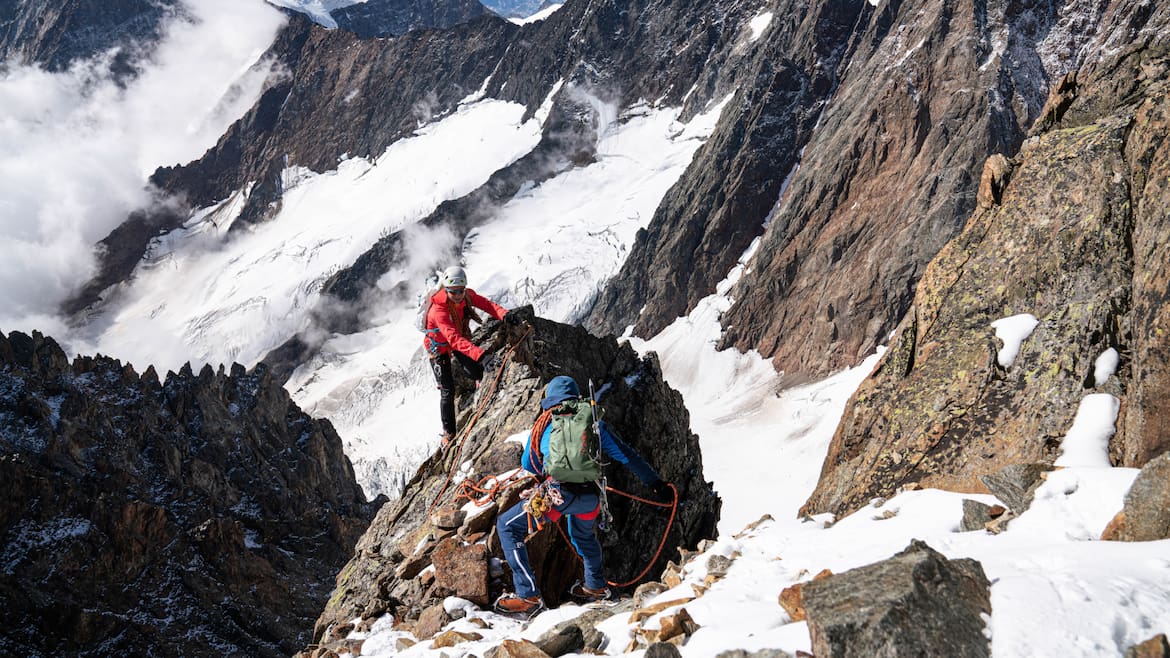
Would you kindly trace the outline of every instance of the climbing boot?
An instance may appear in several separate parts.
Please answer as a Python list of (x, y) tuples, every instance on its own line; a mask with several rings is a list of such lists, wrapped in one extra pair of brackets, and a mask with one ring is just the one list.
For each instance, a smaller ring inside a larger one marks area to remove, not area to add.
[(597, 589), (589, 588), (579, 581), (570, 588), (569, 593), (570, 597), (582, 603), (592, 603), (612, 601), (615, 597), (611, 589), (607, 587)]
[(493, 607), (498, 612), (506, 614), (514, 614), (532, 616), (545, 609), (545, 605), (541, 597), (537, 596), (525, 598), (512, 593), (506, 593), (498, 598)]

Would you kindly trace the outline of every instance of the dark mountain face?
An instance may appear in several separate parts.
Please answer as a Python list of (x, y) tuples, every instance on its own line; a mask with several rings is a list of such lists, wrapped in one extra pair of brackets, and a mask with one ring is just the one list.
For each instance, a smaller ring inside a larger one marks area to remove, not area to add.
[(21, 64), (39, 64), (52, 71), (64, 70), (76, 61), (89, 58), (116, 47), (124, 49), (111, 64), (116, 73), (130, 73), (136, 50), (150, 47), (159, 37), (160, 24), (165, 17), (179, 8), (178, 0), (60, 0), (53, 2), (38, 0), (0, 0), (0, 61), (11, 60)]
[(486, 8), (476, 0), (445, 0), (439, 3), (432, 0), (369, 0), (337, 9), (330, 12), (340, 28), (354, 33), (363, 38), (397, 36), (405, 34), (412, 30), (430, 28), (445, 28), (464, 23), (488, 13)]
[(206, 368), (196, 376), (188, 367), (160, 382), (152, 368), (141, 376), (113, 359), (80, 357), (70, 363), (52, 339), (15, 333), (0, 339), (0, 554), (0, 655), (118, 655), (289, 655), (302, 645), (329, 593), (329, 584), (376, 510), (365, 501), (331, 424), (307, 417), (262, 369), (248, 374), (235, 365), (229, 375)]

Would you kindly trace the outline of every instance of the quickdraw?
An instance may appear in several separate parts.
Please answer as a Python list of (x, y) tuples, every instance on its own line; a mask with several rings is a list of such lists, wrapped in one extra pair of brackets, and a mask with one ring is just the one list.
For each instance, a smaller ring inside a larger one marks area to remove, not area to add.
[(522, 507), (528, 517), (528, 539), (543, 529), (545, 516), (548, 511), (564, 503), (563, 495), (557, 487), (551, 486), (551, 481), (547, 480), (521, 493), (521, 498), (525, 500)]

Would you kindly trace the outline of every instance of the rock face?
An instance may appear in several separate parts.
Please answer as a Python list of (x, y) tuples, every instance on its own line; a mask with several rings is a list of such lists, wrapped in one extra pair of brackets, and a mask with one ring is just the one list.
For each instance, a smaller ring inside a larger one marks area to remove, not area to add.
[[(1053, 98), (1064, 113), (1046, 110), (1048, 128), (1031, 137), (1012, 161), (1012, 172), (998, 205), (973, 211), (963, 232), (943, 249), (926, 270), (888, 352), (848, 405), (806, 511), (848, 512), (909, 482), (967, 492), (985, 492), (980, 478), (1013, 464), (1052, 463), (1083, 396), (1092, 393), (1111, 394), (1124, 402), (1109, 449), (1113, 464), (1137, 467), (1167, 449), (1167, 394), (1170, 381), (1167, 335), (1170, 313), (1165, 297), (1170, 266), (1160, 254), (1169, 237), (1163, 209), (1169, 204), (1167, 90), (1170, 83), (1170, 49), (1161, 37), (1170, 21), (1170, 8), (1160, 6), (1147, 12), (1112, 14), (1095, 48), (1114, 49), (1115, 31), (1139, 35), (1110, 57), (1076, 72), (1076, 99)], [(1012, 362), (1003, 366), (992, 321), (1026, 312), (1040, 321)], [(1095, 360), (1111, 347), (1122, 356), (1117, 373), (1097, 382)]]
[(849, 56), (854, 25), (873, 10), (869, 4), (833, 1), (812, 3), (780, 0), (768, 8), (775, 16), (755, 47), (742, 49), (699, 83), (703, 86), (737, 91), (713, 135), (697, 154), (689, 169), (664, 198), (647, 229), (639, 233), (624, 267), (603, 292), (586, 323), (595, 330), (621, 333), (626, 325), (634, 324), (637, 335), (652, 336), (713, 291), (755, 237), (759, 236), (791, 171), (839, 82), (838, 69)]
[(488, 13), (487, 9), (476, 0), (369, 0), (330, 11), (339, 28), (350, 31), (364, 38), (399, 36), (413, 30), (427, 28), (445, 28), (464, 23)]
[[(401, 499), (385, 506), (358, 543), (355, 557), (338, 575), (335, 591), (316, 626), (314, 641), (326, 646), (341, 640), (345, 623), (359, 617), (367, 619), (391, 612), (397, 620), (412, 620), (449, 593), (463, 594), (451, 585), (477, 561), (481, 572), (489, 570), (486, 558), (468, 558), (485, 546), (502, 561), (494, 530), (483, 537), (483, 528), (494, 528), (494, 522), (474, 524), (471, 516), (458, 531), (438, 528), (432, 509), (463, 507), (468, 501), (447, 479), (461, 463), (471, 463), (470, 483), (507, 472), (518, 466), (521, 446), (503, 439), (529, 430), (538, 413), (543, 385), (554, 376), (568, 373), (584, 385), (588, 379), (614, 384), (602, 401), (607, 422), (665, 478), (679, 488), (681, 504), (665, 545), (648, 573), (655, 576), (680, 547), (695, 547), (700, 539), (714, 537), (720, 502), (703, 476), (701, 454), (680, 396), (662, 382), (656, 358), (641, 359), (626, 345), (619, 346), (613, 338), (597, 338), (579, 328), (531, 318), (535, 331), (519, 345), (505, 369), (499, 388), (460, 445), (436, 454), (421, 466)], [(621, 583), (635, 578), (653, 558), (669, 519), (669, 511), (610, 493), (614, 529), (601, 535), (608, 579)], [(550, 605), (557, 605), (570, 584), (580, 576), (580, 566), (571, 547), (550, 524), (527, 543), (543, 595)], [(610, 487), (642, 497), (649, 494), (620, 464), (605, 468)], [(491, 322), (476, 339), (503, 346), (521, 336), (516, 330)], [(486, 513), (490, 522), (496, 512), (514, 505), (527, 482), (502, 488), (493, 495), (497, 505)], [(511, 588), (510, 575), (491, 578), (489, 599)], [(461, 435), (474, 413), (469, 402), (460, 415)], [(455, 553), (463, 556), (459, 568), (450, 568)], [(473, 575), (469, 588), (478, 587), (479, 575)], [(433, 562), (436, 571), (425, 570)]]
[(142, 375), (112, 359), (80, 357), (70, 363), (52, 339), (15, 333), (0, 337), (0, 482), (5, 483), (0, 515), (0, 654), (134, 655), (155, 646), (175, 655), (289, 655), (305, 642), (313, 621), (328, 597), (328, 584), (376, 510), (364, 500), (332, 426), (305, 416), (262, 368), (248, 374), (235, 365), (230, 375), (207, 367), (197, 375), (186, 368), (160, 382), (152, 368)]
[[(596, 110), (580, 100), (584, 93), (624, 107), (646, 98), (663, 105), (686, 105), (685, 117), (707, 108), (709, 101), (727, 96), (740, 82), (750, 87), (755, 79), (738, 64), (750, 60), (767, 64), (765, 90), (750, 92), (753, 98), (777, 97), (767, 118), (743, 119), (759, 127), (746, 139), (755, 145), (790, 137), (790, 131), (776, 118), (802, 90), (812, 84), (791, 66), (758, 53), (763, 42), (752, 42), (749, 23), (758, 7), (741, 0), (716, 3), (640, 1), (569, 3), (544, 20), (521, 27), (491, 15), (444, 30), (417, 30), (396, 38), (366, 40), (342, 30), (325, 30), (295, 15), (269, 52), (290, 74), (273, 82), (254, 108), (196, 163), (158, 170), (152, 179), (158, 187), (200, 209), (230, 200), (243, 206), (236, 228), (269, 218), (280, 208), (285, 167), (299, 166), (320, 172), (334, 170), (340, 157), (377, 157), (393, 142), (412, 133), (421, 122), (444, 116), (481, 87), (485, 96), (523, 103), (534, 113), (560, 80), (565, 83), (555, 98), (553, 115), (562, 117), (558, 126), (547, 125), (539, 157), (531, 158), (490, 181), (477, 195), (490, 197), (496, 205), (510, 198), (525, 179), (537, 182), (569, 166), (590, 161), (596, 140), (581, 142), (576, 136), (596, 129)], [(394, 245), (379, 244), (355, 266), (364, 282), (394, 268), (383, 264)], [(96, 302), (102, 285), (117, 277), (107, 277), (70, 305), (72, 313)], [(124, 254), (108, 248), (102, 258), (119, 262), (140, 258), (141, 246), (129, 243)], [(764, 170), (772, 167), (766, 148), (740, 167), (747, 177), (758, 163)], [(729, 135), (720, 153), (739, 153), (744, 138)], [(493, 207), (464, 203), (481, 217)], [(815, 119), (814, 111), (801, 119), (805, 130)]]
[(908, 548), (887, 560), (804, 584), (803, 591), (813, 651), (818, 658), (837, 658), (849, 656), (991, 656), (990, 643), (983, 633), (985, 624), (981, 616), (991, 614), (989, 583), (980, 564), (972, 559), (949, 560), (920, 541), (914, 540)]
[[(724, 317), (724, 346), (759, 350), (795, 383), (855, 363), (885, 337), (910, 304), (915, 284), (935, 252), (960, 230), (975, 201), (979, 167), (990, 153), (1014, 151), (1044, 100), (1049, 80), (1075, 65), (1068, 56), (1087, 40), (1096, 17), (1075, 2), (1042, 2), (1044, 6), (915, 0), (873, 6), (863, 3), (825, 2), (789, 7), (783, 1), (772, 4), (777, 17), (765, 35), (775, 56), (761, 62), (785, 61), (809, 83), (806, 93), (790, 95), (787, 107), (745, 102), (744, 115), (776, 117), (762, 123), (787, 125), (788, 136), (759, 145), (749, 144), (733, 157), (717, 158), (681, 179), (671, 197), (688, 198), (691, 212), (671, 210), (665, 201), (590, 320), (614, 332), (633, 322), (638, 335), (653, 335), (713, 291), (754, 237), (764, 236), (750, 267), (732, 295), (737, 302)], [(729, 133), (756, 132), (748, 122), (737, 128), (728, 122), (712, 139), (709, 147)], [(738, 176), (739, 163), (766, 157), (771, 167), (751, 167), (752, 177)], [(711, 194), (703, 178), (724, 173), (720, 194)], [(764, 70), (747, 88), (761, 89)], [(701, 264), (678, 272), (677, 261)]]
[(1164, 453), (1144, 466), (1126, 495), (1123, 509), (1102, 536), (1102, 540), (1135, 541), (1154, 541), (1170, 538), (1170, 453)]
[(45, 2), (41, 0), (0, 0), (0, 61), (10, 60), (20, 64), (38, 64), (52, 71), (66, 70), (73, 62), (95, 56), (115, 47), (124, 49), (111, 64), (115, 72), (128, 73), (131, 67), (133, 50), (148, 46), (158, 39), (161, 21), (179, 7), (177, 0), (64, 0), (56, 2)]

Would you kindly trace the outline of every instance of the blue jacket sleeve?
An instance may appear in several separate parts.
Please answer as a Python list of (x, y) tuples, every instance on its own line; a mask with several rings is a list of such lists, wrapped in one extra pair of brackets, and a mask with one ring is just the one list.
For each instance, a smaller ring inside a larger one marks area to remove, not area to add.
[[(531, 453), (531, 436), (525, 440), (521, 461), (521, 467), (526, 470), (537, 475), (542, 475), (542, 471), (538, 470), (533, 461)], [(547, 429), (543, 436), (542, 447), (547, 445), (548, 433)]]
[(617, 436), (605, 422), (600, 422), (600, 430), (601, 448), (606, 455), (627, 467), (643, 484), (650, 486), (662, 479), (656, 472), (644, 459), (641, 455)]

